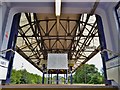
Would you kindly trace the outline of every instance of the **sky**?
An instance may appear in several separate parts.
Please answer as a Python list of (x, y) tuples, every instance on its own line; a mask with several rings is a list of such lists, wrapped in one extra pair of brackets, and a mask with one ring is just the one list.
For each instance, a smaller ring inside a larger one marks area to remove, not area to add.
[[(31, 64), (21, 56), (16, 52), (15, 51), (15, 55), (13, 65), (13, 69), (19, 70), (24, 69), (26, 69), (29, 73), (38, 74), (36, 75), (41, 75), (42, 77), (42, 72), (41, 72)], [(93, 64), (97, 67), (100, 72), (102, 68), (102, 62), (101, 57), (99, 52), (98, 54), (97, 54), (91, 59), (86, 63), (91, 64)]]
[(14, 69), (18, 70), (25, 69), (29, 72), (35, 74), (42, 75), (42, 72), (41, 72), (31, 64), (20, 55), (16, 52), (15, 51), (15, 55), (13, 65), (13, 69)]
[(98, 69), (100, 73), (102, 68), (103, 68), (101, 55), (100, 52), (97, 54), (86, 63), (90, 64), (94, 64)]

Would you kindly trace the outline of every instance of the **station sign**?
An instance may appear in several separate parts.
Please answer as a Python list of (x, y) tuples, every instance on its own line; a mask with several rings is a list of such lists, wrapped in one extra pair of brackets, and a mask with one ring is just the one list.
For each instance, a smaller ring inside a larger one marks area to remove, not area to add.
[(106, 62), (106, 68), (108, 69), (115, 68), (120, 66), (120, 57), (115, 57), (117, 58), (114, 58)]
[(64, 53), (49, 53), (48, 55), (47, 68), (48, 69), (68, 69), (68, 55)]
[(5, 80), (6, 78), (8, 67), (9, 61), (1, 57), (0, 58), (0, 80)]

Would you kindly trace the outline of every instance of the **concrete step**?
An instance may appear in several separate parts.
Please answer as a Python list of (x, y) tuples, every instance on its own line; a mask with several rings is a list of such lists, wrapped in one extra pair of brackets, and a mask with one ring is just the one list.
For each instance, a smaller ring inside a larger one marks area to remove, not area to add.
[(0, 86), (1, 89), (4, 90), (35, 90), (33, 89), (38, 90), (60, 90), (58, 89), (63, 90), (120, 90), (118, 88), (114, 86), (110, 86), (98, 85), (78, 85), (80, 84), (76, 85), (67, 85), (69, 84), (65, 85), (61, 84), (63, 85), (58, 85), (54, 84), (56, 85), (41, 84), (20, 84), (18, 85), (8, 85)]

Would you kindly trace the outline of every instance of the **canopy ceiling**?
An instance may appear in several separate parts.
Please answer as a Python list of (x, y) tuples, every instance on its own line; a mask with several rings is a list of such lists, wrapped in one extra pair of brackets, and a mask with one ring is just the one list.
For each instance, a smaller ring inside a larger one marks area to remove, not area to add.
[[(20, 22), (16, 47), (16, 51), (37, 68), (43, 72), (43, 68), (42, 65), (44, 64), (48, 64), (46, 63), (47, 61), (48, 53), (67, 53), (68, 55), (68, 60), (69, 66), (72, 66), (72, 70), (73, 72), (80, 66), (89, 60), (100, 51), (100, 46), (99, 42), (97, 25), (96, 18), (94, 14), (93, 14), (97, 6), (95, 6), (99, 3), (92, 3), (94, 4), (92, 8), (91, 6), (91, 12), (88, 14), (76, 14), (72, 13), (70, 14), (62, 13), (60, 17), (56, 17), (54, 13), (22, 13), (21, 16)], [(64, 70), (61, 70), (61, 73), (64, 73)], [(54, 71), (53, 69), (53, 73), (57, 73)]]

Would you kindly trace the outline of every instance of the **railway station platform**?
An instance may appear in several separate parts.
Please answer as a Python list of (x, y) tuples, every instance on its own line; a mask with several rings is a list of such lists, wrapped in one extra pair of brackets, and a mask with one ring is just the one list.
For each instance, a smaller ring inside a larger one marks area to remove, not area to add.
[(54, 85), (42, 84), (23, 84), (19, 85), (8, 85), (0, 86), (1, 90), (35, 90), (33, 89), (38, 90), (60, 90), (58, 89), (63, 90), (119, 90), (118, 87), (114, 86), (106, 86), (102, 84), (103, 85), (97, 85), (91, 84), (87, 85), (89, 84), (85, 85), (87, 84), (72, 84), (74, 85), (68, 84), (63, 84), (65, 85), (61, 84), (63, 85), (58, 84), (60, 85), (52, 84)]

